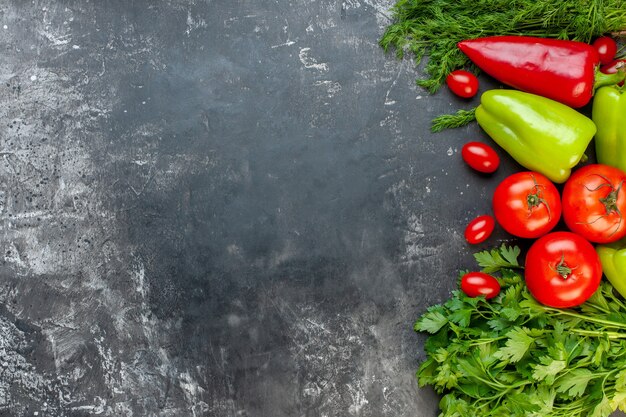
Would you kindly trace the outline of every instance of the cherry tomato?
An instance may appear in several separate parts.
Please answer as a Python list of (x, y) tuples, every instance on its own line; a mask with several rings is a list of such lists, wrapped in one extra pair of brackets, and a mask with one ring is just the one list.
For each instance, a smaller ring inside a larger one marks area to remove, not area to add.
[(617, 46), (616, 42), (612, 38), (607, 36), (603, 36), (596, 39), (592, 44), (598, 53), (600, 60), (600, 64), (607, 64), (611, 62), (614, 58), (617, 51)]
[(495, 297), (500, 291), (500, 285), (496, 279), (492, 276), (482, 272), (467, 272), (461, 279), (461, 289), (467, 296), (472, 297), (483, 296), (487, 299)]
[(477, 171), (484, 173), (492, 173), (496, 171), (499, 165), (500, 161), (499, 157), (493, 148), (486, 144), (479, 142), (468, 142), (463, 146), (461, 154), (464, 161), (472, 168)]
[(493, 212), (498, 223), (510, 234), (524, 238), (537, 238), (547, 233), (555, 227), (561, 217), (561, 203), (558, 190), (550, 180), (540, 173), (527, 171), (514, 174), (504, 179), (496, 188), (493, 198)]
[(566, 182), (563, 191), (562, 201), (563, 215), (566, 224), (569, 229), (592, 242), (601, 243), (609, 243), (620, 239), (626, 235), (626, 221), (623, 217), (626, 212), (626, 191), (623, 187), (626, 180), (626, 173), (617, 168), (601, 164), (592, 164), (580, 168), (574, 172)]
[(550, 307), (564, 308), (573, 307), (581, 304), (589, 298), (598, 288), (602, 274), (602, 267), (598, 256), (592, 244), (581, 236), (570, 232), (555, 232), (546, 235), (534, 242), (527, 253), (525, 264), (525, 280), (530, 293), (541, 303)]
[[(618, 69), (622, 68), (626, 69), (626, 59), (617, 59), (619, 60), (614, 60), (607, 64), (600, 67), (600, 71), (603, 73), (608, 74), (613, 74), (617, 73)], [(625, 83), (623, 81), (617, 84), (621, 86)]]
[(618, 59), (610, 62), (605, 65), (601, 66), (600, 71), (606, 74), (612, 74), (617, 73), (618, 69), (622, 68), (626, 69), (626, 59)]
[(468, 224), (465, 230), (464, 234), (466, 241), (470, 244), (476, 244), (480, 243), (484, 241), (490, 236), (494, 229), (495, 225), (495, 221), (493, 217), (489, 215), (482, 215), (477, 217)]
[(456, 70), (449, 74), (446, 79), (446, 83), (452, 92), (460, 97), (467, 98), (473, 97), (478, 92), (479, 84), (478, 78), (473, 74), (467, 71), (461, 70)]

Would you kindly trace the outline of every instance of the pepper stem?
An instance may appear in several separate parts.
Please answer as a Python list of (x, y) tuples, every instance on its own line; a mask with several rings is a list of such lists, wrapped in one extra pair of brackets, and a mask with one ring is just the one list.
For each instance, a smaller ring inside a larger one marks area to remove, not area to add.
[(595, 73), (594, 91), (601, 87), (605, 86), (616, 85), (625, 80), (626, 78), (626, 72), (621, 69), (615, 73), (611, 74), (607, 74), (603, 73), (597, 67)]

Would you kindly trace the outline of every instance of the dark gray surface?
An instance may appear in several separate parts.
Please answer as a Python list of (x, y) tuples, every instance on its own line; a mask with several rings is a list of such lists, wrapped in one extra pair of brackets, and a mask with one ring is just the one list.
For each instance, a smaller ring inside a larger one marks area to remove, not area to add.
[[(386, 0), (169, 1), (165, 2), (134, 1), (89, 2), (13, 1), (0, 4), (2, 106), (0, 110), (0, 242), (2, 253), (0, 297), (0, 414), (10, 416), (203, 416), (232, 417), (437, 416), (437, 398), (430, 389), (418, 389), (413, 376), (422, 354), (420, 337), (412, 332), (412, 322), (426, 307), (445, 299), (455, 284), (456, 270), (470, 266), (472, 249), (463, 243), (462, 230), (469, 219), (489, 211), (489, 195), (499, 180), (516, 168), (505, 156), (502, 169), (492, 178), (475, 175), (461, 163), (459, 150), (466, 139), (485, 139), (474, 126), (434, 137), (427, 131), (431, 117), (472, 103), (457, 100), (444, 91), (432, 97), (416, 87), (414, 65), (385, 56), (377, 45), (391, 2)], [(484, 247), (498, 244), (504, 236), (496, 234)]]

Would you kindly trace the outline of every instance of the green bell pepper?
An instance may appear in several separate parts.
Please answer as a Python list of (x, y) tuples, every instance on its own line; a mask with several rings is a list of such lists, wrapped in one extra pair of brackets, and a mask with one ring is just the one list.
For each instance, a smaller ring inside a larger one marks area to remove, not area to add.
[(595, 94), (592, 107), (592, 119), (595, 123), (597, 127), (597, 132), (595, 138), (596, 157), (599, 163), (609, 165), (620, 169), (626, 172), (626, 94), (621, 87), (614, 86), (606, 86), (598, 89)]
[(617, 291), (624, 297), (626, 297), (626, 239), (617, 242), (596, 246), (596, 251), (601, 261), (603, 272), (606, 277)]
[(477, 122), (493, 140), (513, 157), (516, 161), (527, 169), (541, 173), (556, 183), (563, 183), (569, 178), (572, 169), (581, 159), (596, 131), (593, 121), (564, 104), (536, 95), (514, 90), (487, 90), (481, 97), (481, 103), (477, 108), (475, 113)]

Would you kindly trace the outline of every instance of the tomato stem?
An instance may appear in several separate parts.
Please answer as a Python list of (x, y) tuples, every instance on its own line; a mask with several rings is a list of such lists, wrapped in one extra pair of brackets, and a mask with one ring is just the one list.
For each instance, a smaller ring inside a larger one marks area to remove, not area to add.
[(541, 200), (537, 194), (529, 194), (527, 197), (527, 203), (530, 209), (531, 208), (538, 206), (540, 204), (540, 200)]
[(548, 218), (551, 219), (551, 212), (549, 204), (548, 205), (546, 201), (541, 194), (541, 186), (537, 182), (534, 176), (535, 175), (531, 175), (534, 183), (534, 193), (528, 194), (527, 199), (527, 203), (529, 211), (529, 216), (533, 208), (538, 206), (543, 203), (546, 207), (548, 212)]
[(568, 277), (572, 272), (572, 268), (569, 268), (566, 264), (564, 258), (564, 253), (562, 253), (561, 259), (559, 263), (556, 266), (556, 271), (563, 279), (567, 279)]
[(592, 224), (601, 219), (614, 213), (617, 214), (619, 219), (614, 231), (608, 236), (610, 237), (619, 230), (622, 220), (622, 214), (617, 205), (617, 201), (624, 181), (620, 182), (617, 188), (612, 185), (608, 178), (600, 174), (595, 174), (604, 180), (605, 182), (592, 189), (587, 186), (584, 187), (590, 192), (596, 191), (603, 187), (609, 187), (611, 191), (603, 198), (598, 198), (605, 208), (606, 213), (589, 223), (578, 223), (581, 224)]
[(599, 199), (600, 203), (601, 201), (605, 207), (607, 214), (609, 214), (613, 212), (617, 212), (618, 210), (616, 203), (617, 201), (617, 195), (620, 189), (620, 188), (611, 191), (606, 197), (602, 198)]

